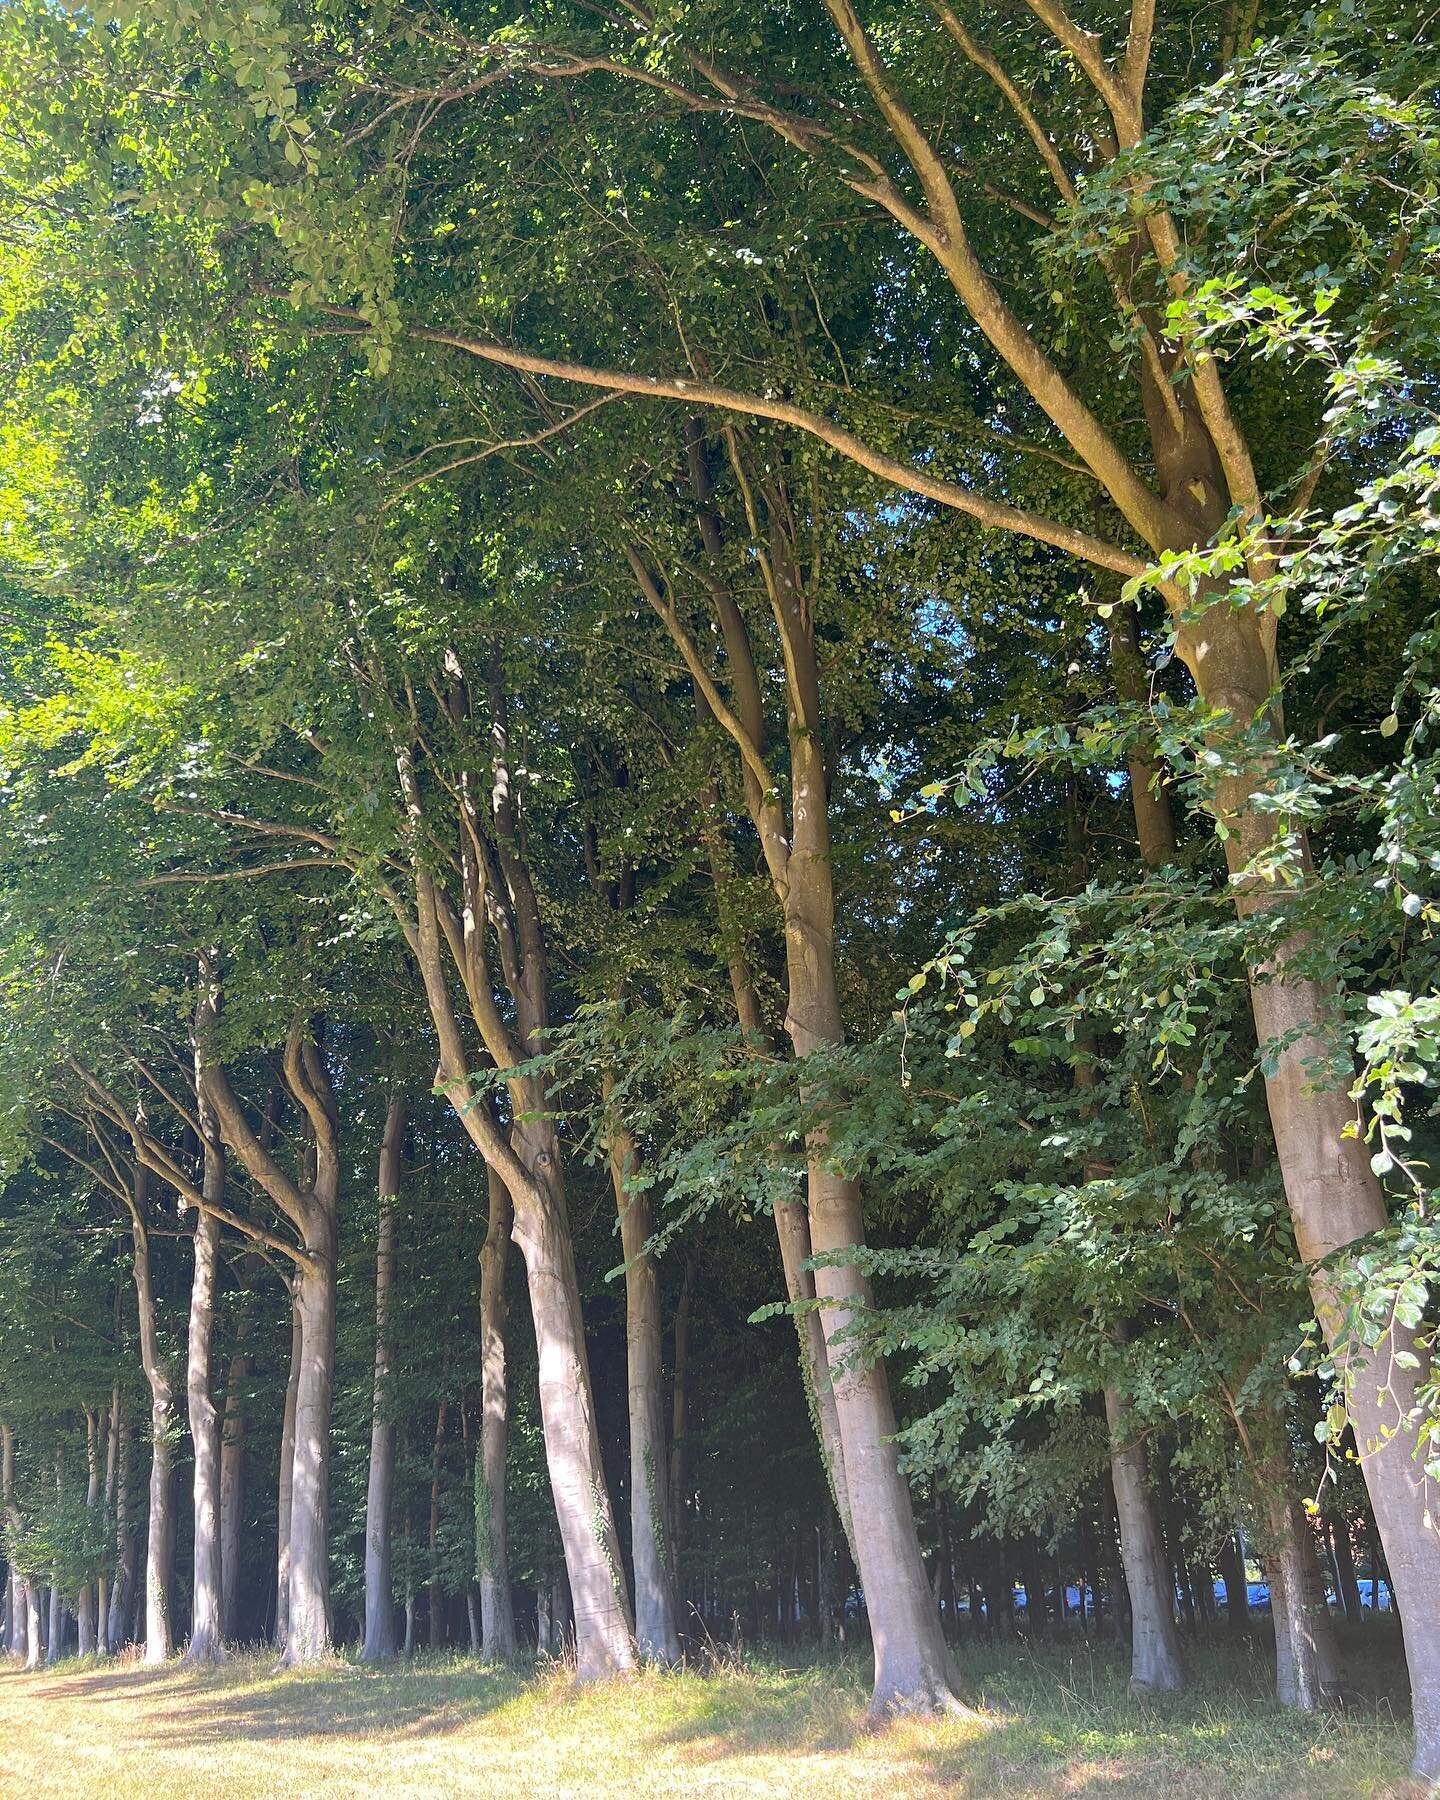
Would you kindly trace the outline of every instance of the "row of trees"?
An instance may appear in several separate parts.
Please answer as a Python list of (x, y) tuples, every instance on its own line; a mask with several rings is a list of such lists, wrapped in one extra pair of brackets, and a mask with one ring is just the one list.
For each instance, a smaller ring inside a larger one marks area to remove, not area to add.
[[(83, 1649), (129, 1604), (134, 1345), (150, 1401), (146, 1653), (170, 1654), (175, 1257), (190, 1259), (184, 1395), (193, 1460), (190, 1657), (214, 1657), (242, 1608), (302, 1663), (330, 1649), (337, 1449), (352, 1447), (345, 1530), (364, 1550), (348, 1609), (371, 1656), (394, 1649), (397, 1546), (428, 1560), (432, 1642), (473, 1577), (485, 1651), (515, 1647), (506, 1497), (518, 1466), (544, 1468), (582, 1678), (678, 1658), (687, 1620), (739, 1613), (758, 1500), (694, 1427), (695, 1366), (707, 1429), (794, 1457), (808, 1412), (824, 1483), (774, 1517), (765, 1622), (832, 1621), (852, 1562), (875, 1653), (875, 1711), (961, 1708), (937, 1599), (955, 1609), (961, 1530), (1056, 1543), (1129, 1611), (1136, 1686), (1184, 1682), (1173, 1595), (1201, 1607), (1212, 1558), (1241, 1586), (1237, 1515), (1270, 1557), (1282, 1694), (1310, 1706), (1333, 1681), (1308, 1494), (1344, 1595), (1359, 1542), (1379, 1547), (1402, 1616), (1421, 1774), (1440, 1773), (1440, 1546), (1430, 1517), (1432, 1265), (1422, 1097), (1433, 1056), (1433, 819), (1435, 140), (1423, 33), (1401, 5), (1306, 15), (1149, 4), (1083, 21), (1049, 0), (1006, 14), (832, 1), (765, 20), (708, 9), (304, 7), (10, 8), (4, 16), (7, 426), (4, 887), (7, 1296), (4, 1379), (14, 1633), (43, 1585), (74, 1600)], [(275, 1439), (275, 1608), (239, 1599), (248, 1560), (232, 1450), (252, 1397)], [(746, 1387), (756, 1307), (795, 1336), (799, 1394)], [(593, 1321), (623, 1290), (625, 1405), (605, 1416)], [(474, 1540), (442, 1580), (447, 1467), (463, 1459)], [(534, 1358), (515, 1363), (508, 1244), (519, 1248)], [(550, 1595), (549, 1513), (537, 1505), (523, 1556)], [(418, 1167), (448, 1223), (400, 1229)], [(429, 1438), (428, 1539), (414, 1497)]]

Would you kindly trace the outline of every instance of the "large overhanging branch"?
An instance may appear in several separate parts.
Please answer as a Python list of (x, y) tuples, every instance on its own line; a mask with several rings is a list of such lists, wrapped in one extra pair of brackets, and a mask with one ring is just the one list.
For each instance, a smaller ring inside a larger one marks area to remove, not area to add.
[[(787, 424), (820, 441), (884, 481), (971, 518), (992, 529), (1042, 542), (1076, 557), (1130, 578), (1142, 575), (1148, 566), (1144, 559), (1094, 535), (978, 493), (958, 483), (930, 476), (881, 452), (835, 421), (789, 401), (732, 389), (707, 380), (634, 374), (536, 355), (496, 342), (442, 329), (416, 326), (406, 333), (413, 339), (452, 347), (486, 362), (528, 373), (653, 399), (672, 400)], [(332, 308), (335, 313), (349, 313), (349, 309)]]

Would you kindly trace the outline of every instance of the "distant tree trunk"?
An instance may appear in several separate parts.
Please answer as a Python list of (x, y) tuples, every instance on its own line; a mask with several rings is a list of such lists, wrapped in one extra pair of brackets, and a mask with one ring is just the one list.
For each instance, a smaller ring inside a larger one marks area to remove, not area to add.
[(1131, 1692), (1179, 1691), (1186, 1686), (1187, 1675), (1173, 1614), (1172, 1587), (1153, 1500), (1147, 1483), (1145, 1447), (1130, 1428), (1128, 1403), (1118, 1389), (1108, 1388), (1103, 1392), (1110, 1437), (1110, 1466), (1126, 1585), (1130, 1603), (1132, 1647)]
[(487, 1661), (505, 1661), (516, 1655), (517, 1643), (507, 1545), (506, 1504), (508, 1441), (508, 1403), (505, 1276), (514, 1213), (509, 1190), (501, 1176), (487, 1165), (489, 1212), (486, 1235), (481, 1249), (479, 1295), (482, 1373), (481, 1440), (476, 1501), (477, 1558), (482, 1624), (482, 1654)]
[[(96, 1655), (98, 1642), (96, 1589), (88, 1582), (81, 1587), (76, 1604), (78, 1654), (83, 1657)], [(92, 1513), (99, 1507), (101, 1492), (101, 1472), (98, 1416), (93, 1409), (85, 1407), (87, 1463), (86, 1509)]]
[(669, 1483), (670, 1520), (669, 1539), (678, 1576), (683, 1550), (684, 1536), (688, 1415), (688, 1382), (693, 1300), (698, 1264), (696, 1253), (693, 1248), (687, 1252), (673, 1327), (673, 1360)]
[(442, 1461), (449, 1402), (443, 1397), (438, 1404), (432, 1451), (432, 1471), (428, 1539), (428, 1582), (429, 1646), (432, 1650), (440, 1647), (443, 1640), (443, 1600), (439, 1569), (439, 1528)]
[(253, 1327), (253, 1298), (247, 1291), (236, 1324), (235, 1343), (228, 1369), (221, 1435), (220, 1472), (221, 1609), (221, 1633), (228, 1642), (236, 1636), (239, 1628), (239, 1604), (249, 1428), (247, 1387), (252, 1365), (248, 1345)]
[(134, 1243), (134, 1272), (142, 1365), (151, 1394), (151, 1459), (145, 1581), (145, 1662), (152, 1665), (167, 1661), (173, 1649), (169, 1602), (174, 1556), (174, 1524), (172, 1508), (171, 1437), (175, 1421), (174, 1392), (159, 1346), (152, 1286), (148, 1234), (144, 1221), (148, 1195), (148, 1171), (136, 1164), (133, 1181), (132, 1228)]
[(1226, 1586), (1226, 1606), (1227, 1620), (1233, 1632), (1242, 1633), (1247, 1629), (1249, 1619), (1248, 1588), (1239, 1540), (1235, 1533), (1231, 1533), (1223, 1542), (1218, 1555), (1219, 1569)]
[[(211, 1389), (211, 1360), (220, 1224), (215, 1214), (203, 1210), (197, 1216), (193, 1238), (194, 1264), (187, 1346), (187, 1403), (193, 1450), (194, 1561), (192, 1627), (185, 1662), (204, 1667), (223, 1660), (221, 1510), (221, 1420)], [(202, 1193), (207, 1204), (224, 1204), (226, 1177), (225, 1159), (215, 1114), (204, 1094), (202, 1082), (198, 1112), (203, 1158)]]
[(28, 1672), (40, 1668), (43, 1657), (43, 1634), (40, 1595), (40, 1590), (35, 1582), (27, 1579), (24, 1585), (24, 1592), (26, 1608), (26, 1638), (27, 1646), (25, 1667)]
[(277, 1504), (277, 1579), (275, 1648), (283, 1653), (287, 1643), (289, 1627), (291, 1532), (296, 1414), (302, 1357), (304, 1321), (300, 1307), (297, 1278), (290, 1287), (292, 1333), (290, 1360), (282, 1419)]
[(1362, 1623), (1364, 1616), (1348, 1520), (1341, 1514), (1330, 1519), (1330, 1535), (1336, 1570), (1337, 1588), (1347, 1621), (1352, 1624)]
[(548, 1655), (552, 1653), (551, 1599), (550, 1584), (542, 1582), (538, 1587), (536, 1593), (537, 1625), (537, 1655)]
[(375, 1348), (372, 1394), (372, 1425), (366, 1508), (364, 1638), (360, 1660), (371, 1662), (386, 1660), (395, 1653), (391, 1528), (395, 1451), (395, 1426), (390, 1381), (393, 1327), (389, 1311), (395, 1267), (395, 1205), (400, 1189), (406, 1121), (405, 1101), (393, 1094), (388, 1102), (381, 1149), (379, 1179), (379, 1208), (376, 1253)]
[[(609, 1163), (620, 1225), (622, 1252), (625, 1262), (632, 1547), (636, 1635), (642, 1657), (667, 1665), (678, 1663), (680, 1653), (674, 1587), (666, 1537), (668, 1465), (663, 1412), (663, 1380), (658, 1282), (653, 1257), (645, 1250), (654, 1229), (649, 1195), (637, 1183), (640, 1175), (638, 1151), (632, 1133), (619, 1120), (610, 1122)], [(609, 1101), (614, 1083), (608, 1075), (604, 1079), (605, 1099)]]
[(116, 1570), (106, 1627), (107, 1645), (112, 1654), (118, 1652), (126, 1641), (127, 1621), (135, 1585), (135, 1568), (138, 1544), (130, 1516), (130, 1485), (133, 1433), (129, 1420), (124, 1415), (123, 1390), (117, 1387), (114, 1431), (118, 1438), (115, 1490), (115, 1540)]

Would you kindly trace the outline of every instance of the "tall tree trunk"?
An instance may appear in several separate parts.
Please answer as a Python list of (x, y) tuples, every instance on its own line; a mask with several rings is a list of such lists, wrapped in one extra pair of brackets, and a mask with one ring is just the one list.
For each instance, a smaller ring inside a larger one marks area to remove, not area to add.
[[(577, 1613), (577, 1677), (583, 1681), (630, 1671), (635, 1663), (632, 1621), (598, 1435), (559, 1145), (544, 1082), (528, 1075), (509, 1082), (513, 1125), (508, 1139), (473, 1090), (466, 1047), (448, 985), (442, 951), (442, 928), (463, 977), (471, 1012), (495, 1064), (510, 1068), (537, 1051), (548, 1022), (545, 994), (545, 952), (539, 910), (520, 849), (508, 759), (507, 726), (498, 672), (491, 671), (494, 845), (504, 879), (504, 894), (492, 891), (488, 907), (508, 915), (500, 943), (507, 987), (516, 1006), (518, 1043), (501, 1017), (478, 940), (446, 909), (417, 849), (414, 869), (416, 917), (407, 927), (440, 1043), (440, 1082), (474, 1144), (509, 1187), (515, 1215), (514, 1236), (524, 1258), (538, 1353), (541, 1418), (549, 1476)], [(424, 819), (419, 785), (408, 754), (397, 759), (407, 816), (417, 832)], [(476, 864), (466, 848), (467, 892), (478, 902)], [(483, 922), (487, 908), (469, 908)]]
[(498, 1173), (487, 1165), (489, 1212), (486, 1235), (480, 1254), (479, 1302), (482, 1370), (481, 1434), (476, 1501), (477, 1572), (480, 1588), (483, 1657), (488, 1661), (507, 1661), (516, 1655), (517, 1644), (507, 1545), (506, 1508), (508, 1441), (508, 1404), (505, 1275), (514, 1213), (508, 1187)]
[[(1430, 1379), (1430, 1364), (1411, 1331), (1395, 1321), (1374, 1348), (1361, 1352), (1346, 1340), (1345, 1310), (1326, 1260), (1387, 1225), (1389, 1211), (1363, 1141), (1345, 1135), (1356, 1117), (1347, 1077), (1316, 1078), (1314, 1070), (1333, 1066), (1333, 1047), (1319, 1033), (1336, 994), (1332, 983), (1290, 969), (1306, 946), (1299, 939), (1279, 945), (1251, 974), (1251, 998), (1259, 1043), (1278, 1047), (1266, 1063), (1265, 1090), (1285, 1191), (1318, 1320), (1347, 1382), (1349, 1414), (1360, 1452), (1360, 1463), (1401, 1612), (1416, 1733), (1414, 1772), (1426, 1780), (1440, 1778), (1440, 1607), (1440, 1533), (1432, 1519), (1423, 1467), (1414, 1457), (1420, 1391)], [(1179, 632), (1178, 646), (1204, 701), (1246, 727), (1264, 715), (1276, 685), (1273, 616), (1234, 606), (1224, 593)], [(1280, 826), (1276, 813), (1255, 806), (1270, 773), (1264, 762), (1223, 779), (1216, 796), (1217, 811), (1230, 830), (1224, 846), (1232, 875), (1240, 877), (1254, 857), (1272, 843)], [(1245, 918), (1276, 903), (1276, 891), (1247, 877), (1236, 882), (1236, 910)], [(1402, 1353), (1415, 1363), (1408, 1369), (1395, 1360)]]
[(313, 1662), (327, 1655), (331, 1646), (328, 1556), (328, 1482), (335, 1346), (337, 1225), (333, 1192), (309, 1213), (304, 1241), (309, 1263), (298, 1272), (296, 1308), (299, 1317), (300, 1355), (295, 1394), (293, 1466), (290, 1497), (287, 1630), (280, 1666), (291, 1667)]
[(248, 1346), (254, 1323), (253, 1299), (246, 1279), (246, 1291), (236, 1323), (235, 1342), (228, 1368), (221, 1434), (220, 1473), (221, 1608), (221, 1632), (226, 1641), (232, 1640), (238, 1633), (249, 1426), (249, 1406), (247, 1388), (253, 1366)]
[[(631, 1670), (635, 1655), (629, 1602), (599, 1444), (574, 1255), (562, 1191), (550, 1184), (559, 1174), (559, 1144), (548, 1119), (523, 1119), (514, 1128), (517, 1156), (531, 1178), (530, 1188), (547, 1193), (543, 1206), (515, 1196), (515, 1235), (526, 1265), (539, 1360), (539, 1386), (546, 1459), (574, 1605), (578, 1680), (587, 1681)], [(543, 1107), (543, 1095), (531, 1098)]]
[(1118, 1389), (1106, 1388), (1104, 1398), (1110, 1441), (1110, 1466), (1125, 1578), (1130, 1604), (1132, 1648), (1130, 1685), (1132, 1692), (1178, 1691), (1186, 1687), (1187, 1675), (1173, 1614), (1172, 1586), (1153, 1499), (1148, 1486), (1144, 1445), (1129, 1429), (1128, 1404)]
[(442, 1397), (437, 1407), (436, 1424), (432, 1447), (432, 1472), (428, 1536), (428, 1579), (427, 1589), (429, 1628), (428, 1645), (433, 1650), (440, 1648), (443, 1641), (443, 1595), (439, 1569), (439, 1527), (443, 1453), (449, 1403)]
[(148, 1193), (148, 1172), (138, 1164), (135, 1169), (132, 1211), (133, 1261), (142, 1365), (151, 1394), (151, 1459), (145, 1577), (145, 1662), (154, 1665), (167, 1661), (173, 1650), (169, 1603), (174, 1557), (174, 1524), (172, 1506), (172, 1434), (175, 1422), (174, 1392), (159, 1346), (152, 1286), (148, 1235), (144, 1222)]
[[(7, 1649), (9, 1654), (23, 1659), (27, 1657), (28, 1631), (26, 1583), (11, 1560), (8, 1571), (8, 1618)], [(13, 1533), (19, 1530), (20, 1519), (14, 1498), (14, 1435), (11, 1426), (0, 1423), (0, 1503), (7, 1529)]]
[(25, 1667), (28, 1672), (40, 1668), (43, 1658), (43, 1643), (40, 1589), (34, 1581), (27, 1579), (24, 1585), (26, 1612), (26, 1637), (27, 1647)]
[(392, 1350), (391, 1293), (395, 1268), (396, 1200), (400, 1191), (406, 1119), (405, 1101), (393, 1095), (389, 1098), (382, 1140), (379, 1177), (379, 1207), (376, 1253), (375, 1351), (372, 1393), (372, 1424), (366, 1507), (364, 1639), (360, 1659), (369, 1662), (387, 1660), (395, 1653), (395, 1615), (391, 1571), (392, 1558), (391, 1529), (395, 1451), (395, 1427), (390, 1381)]
[[(211, 1357), (220, 1225), (216, 1215), (202, 1210), (196, 1218), (193, 1240), (194, 1264), (187, 1346), (187, 1404), (193, 1448), (194, 1564), (191, 1637), (184, 1661), (202, 1667), (223, 1660), (221, 1512), (221, 1419), (211, 1391)], [(204, 1096), (202, 1084), (199, 1108), (203, 1161), (203, 1197), (210, 1204), (223, 1206), (226, 1180), (225, 1160), (215, 1116)]]
[(303, 1319), (299, 1302), (298, 1276), (290, 1283), (291, 1347), (280, 1440), (277, 1505), (277, 1574), (275, 1648), (283, 1653), (288, 1640), (289, 1627), (291, 1535), (296, 1417), (303, 1347)]
[[(632, 1134), (618, 1119), (609, 1122), (609, 1164), (619, 1219), (625, 1269), (632, 1540), (636, 1635), (642, 1657), (668, 1666), (679, 1662), (680, 1651), (671, 1560), (666, 1537), (668, 1461), (665, 1439), (660, 1309), (656, 1266), (646, 1247), (653, 1232), (652, 1208), (640, 1180), (638, 1151)], [(604, 1077), (604, 1098), (611, 1101), (613, 1079)]]
[(117, 1387), (114, 1431), (118, 1436), (115, 1491), (115, 1536), (116, 1574), (111, 1593), (109, 1612), (105, 1627), (108, 1647), (111, 1653), (119, 1652), (126, 1640), (126, 1626), (135, 1583), (135, 1570), (138, 1542), (130, 1517), (130, 1482), (132, 1462), (133, 1430), (124, 1412), (123, 1390)]

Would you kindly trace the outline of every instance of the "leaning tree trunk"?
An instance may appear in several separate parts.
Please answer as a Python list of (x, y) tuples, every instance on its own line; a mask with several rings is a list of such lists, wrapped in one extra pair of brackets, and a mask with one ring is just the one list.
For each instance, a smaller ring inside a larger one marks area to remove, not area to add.
[[(221, 1510), (221, 1419), (211, 1391), (211, 1355), (219, 1242), (219, 1219), (203, 1209), (197, 1217), (193, 1238), (194, 1264), (187, 1348), (187, 1404), (193, 1448), (194, 1571), (191, 1637), (184, 1661), (191, 1665), (208, 1665), (223, 1660)], [(203, 1197), (208, 1204), (224, 1204), (225, 1163), (216, 1122), (202, 1091), (199, 1116), (203, 1148)]]
[(1130, 1601), (1132, 1642), (1130, 1688), (1133, 1693), (1182, 1690), (1188, 1680), (1173, 1612), (1172, 1589), (1164, 1547), (1147, 1479), (1145, 1447), (1129, 1428), (1128, 1405), (1119, 1389), (1105, 1388), (1104, 1401), (1110, 1437), (1110, 1469), (1115, 1498), (1122, 1562)]
[(508, 1186), (492, 1168), (487, 1168), (489, 1204), (487, 1231), (480, 1255), (480, 1322), (482, 1373), (482, 1414), (476, 1502), (477, 1574), (480, 1586), (482, 1654), (487, 1661), (504, 1661), (516, 1655), (517, 1643), (507, 1548), (506, 1505), (508, 1438), (505, 1271), (513, 1220), (513, 1209)]
[(299, 1299), (298, 1273), (289, 1286), (291, 1305), (291, 1349), (281, 1426), (277, 1502), (277, 1571), (275, 1646), (282, 1654), (285, 1650), (289, 1635), (291, 1536), (296, 1418), (303, 1346), (303, 1322)]
[[(1332, 981), (1291, 971), (1308, 946), (1299, 938), (1280, 944), (1251, 973), (1251, 998), (1259, 1043), (1275, 1049), (1266, 1062), (1265, 1090), (1285, 1191), (1318, 1320), (1348, 1387), (1348, 1406), (1365, 1481), (1400, 1609), (1411, 1686), (1416, 1740), (1414, 1772), (1426, 1780), (1440, 1778), (1440, 1607), (1440, 1534), (1430, 1507), (1424, 1470), (1414, 1454), (1420, 1393), (1430, 1378), (1430, 1363), (1412, 1331), (1394, 1320), (1376, 1345), (1365, 1351), (1347, 1341), (1346, 1308), (1336, 1286), (1345, 1265), (1327, 1261), (1388, 1224), (1389, 1210), (1362, 1139), (1345, 1135), (1356, 1119), (1347, 1077), (1315, 1075), (1333, 1066), (1333, 1048), (1320, 1031), (1337, 995)], [(1264, 715), (1276, 685), (1272, 615), (1262, 618), (1222, 594), (1179, 634), (1178, 646), (1205, 702), (1247, 728)], [(1216, 810), (1230, 832), (1224, 844), (1242, 918), (1276, 904), (1275, 890), (1243, 874), (1253, 859), (1273, 842), (1281, 824), (1276, 813), (1256, 807), (1271, 772), (1264, 760), (1223, 779), (1216, 794)]]
[[(636, 1639), (643, 1658), (670, 1666), (678, 1662), (680, 1654), (673, 1577), (666, 1533), (668, 1464), (665, 1439), (660, 1307), (655, 1262), (647, 1247), (653, 1231), (652, 1209), (644, 1188), (638, 1184), (640, 1158), (632, 1135), (621, 1123), (610, 1123), (609, 1163), (619, 1218), (625, 1272), (632, 1543), (635, 1590)], [(614, 1082), (607, 1076), (604, 1084), (608, 1101)]]
[(376, 1330), (372, 1398), (372, 1425), (366, 1507), (364, 1637), (360, 1659), (367, 1662), (386, 1660), (395, 1654), (394, 1605), (391, 1572), (391, 1521), (395, 1452), (395, 1430), (390, 1389), (391, 1333), (390, 1304), (395, 1265), (395, 1202), (399, 1193), (406, 1119), (405, 1101), (393, 1096), (388, 1103), (381, 1148), (376, 1263)]
[(172, 1435), (175, 1419), (174, 1393), (159, 1347), (151, 1278), (148, 1236), (143, 1220), (148, 1191), (148, 1172), (138, 1164), (135, 1171), (132, 1222), (134, 1245), (134, 1275), (142, 1366), (151, 1394), (151, 1459), (145, 1577), (145, 1663), (162, 1664), (173, 1652), (169, 1604), (174, 1555), (174, 1523), (172, 1507)]
[(549, 1119), (533, 1116), (544, 1111), (544, 1095), (535, 1095), (527, 1117), (519, 1119), (513, 1133), (517, 1155), (531, 1178), (529, 1191), (511, 1195), (515, 1205), (515, 1237), (525, 1261), (537, 1344), (542, 1425), (547, 1465), (574, 1606), (577, 1679), (587, 1681), (630, 1671), (636, 1663), (630, 1609), (602, 1459), (583, 1327), (578, 1276), (560, 1179), (558, 1138)]

